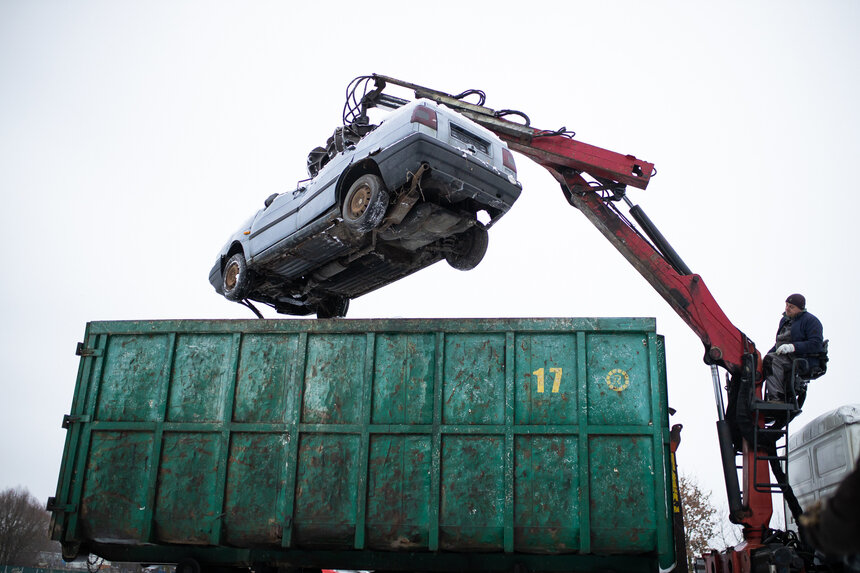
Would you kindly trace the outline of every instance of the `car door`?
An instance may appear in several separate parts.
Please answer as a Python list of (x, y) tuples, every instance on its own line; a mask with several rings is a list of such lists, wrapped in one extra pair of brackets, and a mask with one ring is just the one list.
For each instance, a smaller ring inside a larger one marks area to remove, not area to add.
[(266, 207), (254, 221), (251, 227), (249, 237), (249, 253), (251, 260), (265, 252), (273, 246), (296, 231), (298, 206), (307, 191), (307, 187), (300, 187), (293, 191), (280, 194)]
[(320, 172), (313, 182), (313, 188), (308, 191), (298, 204), (297, 223), (297, 228), (301, 229), (331, 209), (336, 203), (336, 194), (337, 182), (342, 172), (350, 165), (353, 153), (349, 150), (334, 157)]

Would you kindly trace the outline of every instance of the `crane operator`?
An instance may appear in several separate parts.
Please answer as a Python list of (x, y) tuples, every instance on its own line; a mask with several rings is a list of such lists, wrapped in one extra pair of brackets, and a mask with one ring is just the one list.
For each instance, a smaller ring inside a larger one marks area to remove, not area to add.
[(790, 295), (785, 302), (785, 310), (778, 327), (775, 344), (765, 356), (763, 364), (766, 375), (766, 400), (781, 401), (794, 398), (792, 396), (786, 397), (786, 377), (791, 375), (792, 363), (795, 358), (804, 358), (807, 362), (807, 370), (800, 374), (806, 374), (819, 365), (818, 355), (824, 352), (823, 333), (822, 325), (818, 318), (806, 311), (806, 301), (803, 295), (795, 293)]

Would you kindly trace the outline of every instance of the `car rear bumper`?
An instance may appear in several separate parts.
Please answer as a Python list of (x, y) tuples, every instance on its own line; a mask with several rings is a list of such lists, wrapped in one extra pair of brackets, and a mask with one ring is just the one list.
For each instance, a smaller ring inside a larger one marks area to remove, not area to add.
[(470, 152), (452, 147), (427, 134), (416, 132), (384, 149), (372, 157), (379, 167), (386, 185), (390, 189), (395, 189), (406, 183), (410, 174), (416, 172), (421, 163), (428, 163), (431, 167), (431, 177), (444, 181), (448, 187), (454, 190), (455, 201), (470, 198), (497, 211), (499, 216), (508, 211), (521, 193), (521, 186), (517, 183), (512, 183), (508, 176), (492, 166), (473, 156)]

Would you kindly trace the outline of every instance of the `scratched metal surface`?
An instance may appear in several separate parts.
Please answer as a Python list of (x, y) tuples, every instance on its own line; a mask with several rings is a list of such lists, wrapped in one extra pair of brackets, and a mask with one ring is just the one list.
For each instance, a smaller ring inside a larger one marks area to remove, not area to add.
[(107, 555), (122, 545), (124, 556), (149, 560), (170, 548), (240, 548), (262, 552), (259, 559), (295, 561), (291, 555), (346, 551), (368, 554), (415, 552), (429, 555), (479, 553), (548, 558), (555, 556), (640, 555), (665, 568), (674, 552), (668, 486), (666, 387), (663, 342), (650, 319), (483, 319), (479, 320), (279, 321), (157, 321), (91, 323), (88, 327), (64, 458), (58, 486), (58, 502), (70, 510), (54, 513), (53, 536), (71, 548), (76, 542)]

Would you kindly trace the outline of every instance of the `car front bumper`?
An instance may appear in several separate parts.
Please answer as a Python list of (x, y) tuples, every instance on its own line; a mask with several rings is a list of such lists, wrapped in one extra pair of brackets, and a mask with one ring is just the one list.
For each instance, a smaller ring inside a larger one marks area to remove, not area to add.
[(222, 276), (221, 263), (219, 259), (214, 265), (210, 271), (209, 276), (209, 281), (213, 286), (218, 293), (223, 295), (223, 290), (222, 288), (223, 280)]

